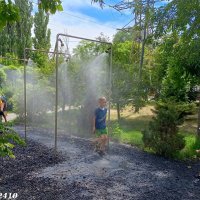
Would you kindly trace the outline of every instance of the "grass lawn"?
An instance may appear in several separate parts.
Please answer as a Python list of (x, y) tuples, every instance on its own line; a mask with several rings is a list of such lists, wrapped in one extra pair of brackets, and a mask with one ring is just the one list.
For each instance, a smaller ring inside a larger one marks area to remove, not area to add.
[[(151, 121), (153, 116), (153, 111), (152, 113), (153, 106), (146, 106), (138, 113), (134, 113), (131, 107), (126, 107), (128, 108), (124, 109), (121, 115), (121, 119), (119, 123), (117, 121), (117, 114), (116, 110), (111, 110), (111, 119), (114, 129), (112, 130), (116, 129), (116, 135), (114, 132), (114, 139), (117, 139), (119, 142), (128, 144), (136, 146), (142, 149), (144, 148), (144, 145), (142, 139), (142, 130), (143, 130), (148, 127), (149, 121)], [(179, 133), (183, 135), (186, 143), (185, 148), (181, 150), (179, 154), (177, 156), (178, 159), (188, 159), (195, 158), (198, 156), (195, 150), (200, 148), (200, 140), (197, 140), (195, 134), (196, 134), (197, 120), (197, 116), (193, 115), (195, 116), (191, 116), (185, 120), (184, 124), (179, 127), (180, 132)]]

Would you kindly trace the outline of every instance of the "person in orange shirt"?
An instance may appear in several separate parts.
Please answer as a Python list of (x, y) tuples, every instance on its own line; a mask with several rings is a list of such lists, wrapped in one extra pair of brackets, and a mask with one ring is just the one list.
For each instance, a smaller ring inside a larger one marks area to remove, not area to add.
[(2, 98), (1, 96), (0, 101), (0, 116), (4, 116), (3, 117), (6, 123), (7, 121), (7, 119), (5, 113), (4, 113), (6, 105), (5, 106), (5, 102)]

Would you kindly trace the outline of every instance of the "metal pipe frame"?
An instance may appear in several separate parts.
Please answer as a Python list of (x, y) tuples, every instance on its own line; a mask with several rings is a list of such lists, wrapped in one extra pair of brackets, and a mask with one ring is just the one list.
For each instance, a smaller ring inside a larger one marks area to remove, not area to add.
[(26, 65), (27, 61), (26, 56), (26, 47), (24, 50), (24, 132), (25, 142), (27, 142), (27, 119), (26, 115), (27, 113), (27, 109), (26, 104), (27, 106), (26, 91)]
[[(56, 57), (56, 92), (55, 105), (56, 103), (55, 110), (55, 152), (57, 152), (57, 146), (58, 128), (58, 54), (59, 56), (58, 49), (58, 43), (60, 38), (59, 38), (60, 36), (74, 38), (76, 39), (89, 41), (99, 43), (106, 44), (110, 46), (110, 55), (109, 72), (109, 88), (108, 105), (109, 106), (108, 111), (108, 137), (109, 139), (110, 131), (110, 118), (111, 100), (112, 82), (112, 43), (103, 41), (86, 38), (72, 35), (60, 33), (58, 33), (56, 37), (56, 43), (55, 47)], [(109, 140), (108, 142), (108, 149), (109, 147)]]
[[(41, 52), (45, 53), (49, 53), (53, 54), (56, 52), (54, 51), (49, 51), (37, 49), (25, 48), (25, 51), (29, 51), (27, 50), (32, 51)], [(58, 54), (65, 55), (65, 53), (59, 52), (58, 53)], [(24, 59), (23, 58), (23, 60), (24, 60)]]
[(15, 60), (18, 61), (24, 61), (24, 59), (12, 58), (8, 57), (4, 57), (0, 56), (0, 59)]

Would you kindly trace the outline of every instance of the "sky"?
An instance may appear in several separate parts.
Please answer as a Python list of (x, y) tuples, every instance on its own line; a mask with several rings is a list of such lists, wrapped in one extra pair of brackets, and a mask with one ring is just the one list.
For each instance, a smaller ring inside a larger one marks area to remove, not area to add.
[[(51, 50), (54, 50), (56, 39), (56, 34), (61, 33), (72, 35), (88, 38), (94, 39), (98, 37), (102, 33), (110, 38), (111, 42), (116, 31), (129, 23), (129, 25), (133, 25), (133, 21), (130, 24), (130, 21), (133, 20), (133, 15), (132, 15), (130, 10), (128, 11), (124, 11), (121, 13), (108, 6), (109, 5), (115, 4), (121, 0), (106, 0), (106, 5), (102, 8), (96, 3), (91, 4), (91, 0), (63, 0), (62, 4), (63, 8), (63, 12), (58, 12), (54, 15), (50, 15), (49, 25), (48, 26), (51, 30)], [(77, 46), (77, 45), (80, 40), (75, 39), (71, 38), (61, 38), (65, 44), (68, 40), (68, 45), (71, 53), (73, 48)], [(37, 11), (37, 4), (34, 4), (34, 10)], [(36, 0), (32, 1), (36, 3)]]
[[(50, 15), (49, 27), (51, 30), (51, 45), (53, 50), (55, 45), (56, 35), (58, 33), (66, 33), (72, 35), (89, 38), (94, 39), (98, 37), (102, 33), (110, 38), (110, 41), (112, 41), (113, 36), (117, 31), (118, 28), (121, 28), (128, 23), (129, 23), (132, 18), (132, 14), (128, 12), (120, 13), (116, 11), (112, 8), (106, 6), (102, 9), (98, 4), (91, 4), (91, 0), (64, 0), (62, 4), (64, 11), (62, 12), (58, 12), (54, 15)], [(80, 40), (69, 38), (68, 40), (69, 48), (72, 49), (77, 45)], [(64, 42), (66, 41), (66, 38), (63, 38)]]

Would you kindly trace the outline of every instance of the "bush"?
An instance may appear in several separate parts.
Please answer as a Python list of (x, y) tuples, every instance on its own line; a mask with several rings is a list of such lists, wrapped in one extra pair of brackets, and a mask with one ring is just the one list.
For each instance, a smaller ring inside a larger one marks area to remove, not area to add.
[(22, 145), (24, 146), (25, 145), (25, 141), (19, 137), (15, 131), (7, 124), (7, 125), (0, 123), (0, 157), (4, 157), (9, 156), (11, 158), (15, 158), (15, 157), (12, 150), (15, 146), (15, 144)]
[(148, 130), (143, 131), (143, 138), (144, 146), (151, 149), (156, 153), (160, 155), (162, 155), (166, 157), (175, 157), (180, 150), (184, 148), (185, 145), (184, 136), (178, 134), (178, 125), (180, 125), (183, 121), (181, 116), (180, 118), (180, 112), (177, 111), (175, 105), (173, 105), (169, 103), (170, 104), (161, 105), (157, 105), (155, 113), (157, 115), (152, 119), (154, 120), (150, 122)]
[(120, 128), (119, 123), (116, 122), (111, 125), (110, 134), (109, 136), (115, 140), (118, 140), (116, 141), (120, 140), (120, 136), (125, 132)]
[(200, 157), (199, 153), (196, 152), (197, 149), (200, 149), (200, 138), (193, 134), (188, 134), (190, 135), (186, 135), (185, 138), (186, 143), (185, 148), (181, 150), (177, 156), (179, 159), (183, 160), (187, 160), (187, 159), (191, 160), (192, 159), (194, 160), (199, 158)]

